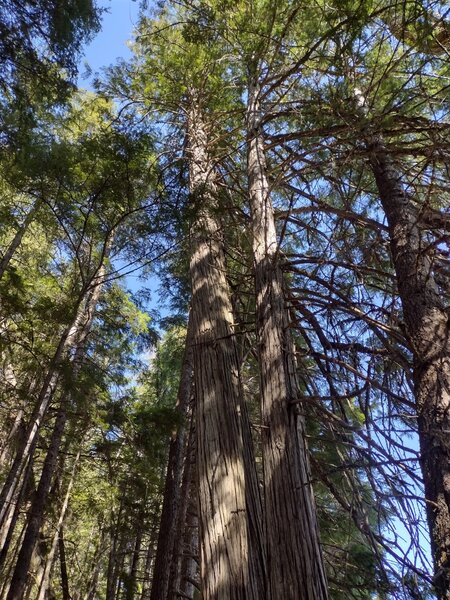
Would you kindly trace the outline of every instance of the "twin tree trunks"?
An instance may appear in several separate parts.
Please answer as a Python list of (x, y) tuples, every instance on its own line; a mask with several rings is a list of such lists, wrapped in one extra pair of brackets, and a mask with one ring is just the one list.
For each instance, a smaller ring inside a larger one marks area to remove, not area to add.
[(198, 92), (191, 91), (187, 113), (187, 152), (192, 210), (190, 271), (193, 295), (191, 308), (194, 386), (196, 414), (202, 594), (205, 600), (256, 600), (276, 598), (312, 600), (325, 600), (328, 596), (311, 486), (303, 423), (298, 414), (298, 394), (292, 343), (288, 335), (289, 321), (283, 298), (282, 274), (278, 264), (278, 249), (259, 122), (259, 88), (252, 84), (249, 94), (248, 121), (248, 176), (254, 246), (258, 350), (260, 362), (260, 386), (262, 414), (262, 448), (264, 472), (264, 506), (261, 507), (250, 431), (240, 377), (238, 351), (234, 334), (233, 314), (227, 281), (221, 224), (218, 218), (218, 197), (214, 165), (208, 152), (208, 130)]

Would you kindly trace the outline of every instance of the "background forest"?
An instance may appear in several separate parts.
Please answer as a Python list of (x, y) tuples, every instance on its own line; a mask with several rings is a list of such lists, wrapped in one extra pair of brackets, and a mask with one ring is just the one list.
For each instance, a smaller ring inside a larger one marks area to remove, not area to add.
[(102, 11), (92, 0), (2, 0), (0, 12), (0, 599), (35, 600), (278, 600), (450, 600), (450, 6), (441, 0), (176, 0), (142, 4), (132, 44), (133, 59), (119, 61), (97, 77), (94, 92), (76, 88), (84, 47), (101, 29)]

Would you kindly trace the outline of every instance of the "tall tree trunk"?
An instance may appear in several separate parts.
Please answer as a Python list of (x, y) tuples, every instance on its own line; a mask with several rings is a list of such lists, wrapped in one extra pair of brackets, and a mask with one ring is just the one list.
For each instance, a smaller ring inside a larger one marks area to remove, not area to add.
[(64, 528), (62, 524), (59, 532), (58, 541), (58, 545), (60, 568), (61, 582), (62, 594), (63, 600), (71, 600), (68, 574), (67, 567), (65, 547), (64, 536)]
[(328, 597), (326, 577), (320, 546), (315, 506), (310, 480), (309, 458), (306, 445), (303, 420), (298, 413), (299, 394), (292, 340), (289, 331), (289, 315), (284, 302), (282, 272), (280, 268), (277, 236), (268, 180), (261, 125), (260, 92), (258, 83), (255, 79), (249, 85), (247, 118), (248, 132), (248, 167), (249, 195), (252, 218), (253, 248), (255, 270), (256, 322), (260, 375), (260, 387), (262, 418), (262, 442), (265, 500), (265, 534), (267, 539), (268, 599), (282, 598), (286, 600), (323, 600)]
[(192, 383), (192, 326), (191, 319), (189, 319), (177, 401), (177, 408), (181, 421), (177, 430), (173, 435), (170, 444), (163, 503), (160, 524), (150, 600), (165, 600), (168, 595), (171, 571), (173, 567), (173, 563), (177, 558), (175, 553), (176, 525), (181, 507), (182, 475), (186, 460), (187, 442), (186, 427), (189, 421), (188, 417)]
[(194, 415), (191, 415), (191, 420), (189, 429), (180, 498), (180, 508), (177, 515), (177, 520), (175, 524), (174, 557), (170, 574), (170, 584), (167, 596), (167, 600), (177, 600), (179, 596), (179, 591), (186, 592), (182, 587), (184, 575), (189, 568), (188, 558), (185, 554), (190, 553), (190, 529), (194, 524), (189, 516), (189, 510), (192, 503), (194, 503), (196, 507), (195, 525), (197, 530), (197, 546), (198, 544), (198, 518), (196, 468), (196, 463), (195, 440), (196, 436)]
[(117, 517), (113, 527), (114, 527), (111, 533), (111, 544), (108, 563), (106, 585), (106, 591), (105, 600), (115, 600), (115, 592), (117, 584), (117, 567), (116, 565), (119, 552), (120, 528), (121, 519), (123, 508), (122, 503), (118, 509)]
[(222, 237), (217, 217), (217, 196), (212, 162), (208, 154), (208, 137), (198, 93), (194, 91), (191, 95), (187, 123), (187, 156), (189, 164), (189, 184), (195, 218), (191, 228), (192, 246), (190, 264), (192, 292), (193, 352), (195, 395), (196, 399), (197, 449), (201, 559), (201, 574), (204, 600), (255, 600), (261, 598), (261, 577), (257, 567), (259, 549), (252, 547), (250, 522), (256, 517), (249, 494), (255, 492), (250, 486), (251, 466), (244, 463), (244, 445), (251, 440), (243, 440), (240, 407), (243, 399), (229, 290), (226, 279)]
[(22, 473), (29, 458), (33, 454), (37, 439), (37, 436), (58, 382), (59, 376), (59, 366), (61, 362), (75, 345), (79, 334), (80, 325), (85, 314), (83, 303), (81, 299), (73, 322), (66, 328), (61, 337), (33, 410), (26, 433), (17, 450), (16, 455), (0, 494), (0, 529), (2, 528), (8, 506), (19, 484)]
[[(4, 574), (4, 566), (16, 526), (20, 515), (22, 503), (27, 493), (32, 476), (33, 470), (33, 457), (30, 458), (26, 466), (20, 488), (10, 505), (9, 513), (5, 522), (5, 526), (2, 532), (0, 556), (0, 571)], [(17, 543), (22, 539), (21, 535)]]
[(410, 347), (414, 357), (414, 379), (422, 468), (425, 490), (427, 511), (435, 569), (434, 582), (440, 599), (450, 600), (450, 318), (448, 310), (441, 298), (433, 274), (433, 255), (419, 228), (419, 216), (409, 195), (405, 190), (398, 170), (384, 147), (382, 140), (378, 138), (369, 141), (370, 162), (389, 226), (391, 249)]
[(64, 406), (58, 414), (47, 454), (44, 463), (39, 483), (30, 508), (24, 537), (12, 578), (7, 600), (18, 600), (22, 599), (27, 583), (30, 565), (33, 553), (36, 543), (44, 518), (46, 503), (51, 486), (53, 473), (57, 462), (60, 443), (63, 435), (65, 423), (67, 418), (67, 413)]
[[(72, 395), (69, 391), (61, 402), (59, 407), (53, 432), (42, 470), (40, 480), (29, 511), (26, 530), (8, 594), (7, 600), (18, 600), (22, 597), (27, 583), (28, 573), (33, 552), (44, 518), (46, 503), (49, 494), (67, 419), (68, 409), (72, 403)], [(92, 325), (96, 307), (101, 293), (104, 274), (104, 270), (101, 266), (98, 282), (91, 291), (84, 307), (82, 319), (77, 334), (77, 347), (73, 359), (73, 378), (76, 379), (84, 353), (84, 343)]]
[(126, 593), (125, 600), (133, 600), (137, 591), (137, 575), (139, 563), (139, 558), (141, 549), (143, 532), (143, 528), (142, 528), (139, 523), (132, 555)]
[(54, 560), (59, 543), (59, 535), (60, 531), (63, 526), (68, 507), (71, 494), (75, 480), (75, 475), (81, 454), (81, 450), (79, 450), (76, 456), (73, 464), (69, 482), (67, 488), (60, 510), (58, 520), (53, 537), (51, 548), (48, 554), (45, 566), (40, 583), (37, 600), (45, 600), (49, 585), (52, 568), (53, 568)]
[(0, 279), (2, 278), (15, 252), (19, 246), (29, 226), (35, 218), (35, 216), (43, 202), (41, 198), (39, 198), (29, 211), (22, 224), (17, 231), (14, 237), (0, 261)]
[(11, 450), (11, 446), (16, 438), (19, 437), (21, 428), (23, 427), (23, 422), (24, 412), (23, 408), (18, 408), (15, 419), (13, 424), (10, 430), (0, 453), (0, 468), (3, 468), (9, 457), (13, 454)]
[(150, 584), (153, 564), (155, 555), (155, 547), (158, 535), (157, 525), (156, 520), (150, 531), (144, 569), (144, 574), (142, 587), (142, 591), (140, 596), (140, 600), (147, 600), (149, 597)]

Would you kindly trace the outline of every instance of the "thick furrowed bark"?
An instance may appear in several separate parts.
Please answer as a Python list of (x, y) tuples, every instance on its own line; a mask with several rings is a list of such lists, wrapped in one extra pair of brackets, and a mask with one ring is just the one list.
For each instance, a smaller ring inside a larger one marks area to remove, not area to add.
[(252, 216), (253, 248), (255, 267), (256, 309), (256, 323), (260, 372), (260, 387), (262, 414), (262, 444), (264, 468), (265, 508), (265, 534), (267, 539), (268, 599), (283, 598), (287, 600), (323, 600), (328, 597), (325, 571), (321, 554), (315, 508), (310, 482), (309, 461), (304, 435), (304, 423), (297, 413), (298, 392), (292, 343), (289, 333), (289, 316), (284, 303), (281, 271), (278, 261), (278, 244), (267, 176), (260, 122), (259, 89), (254, 83), (249, 89), (248, 122), (248, 162), (249, 194)]
[(219, 224), (214, 216), (217, 205), (212, 162), (208, 155), (208, 138), (197, 94), (191, 96), (187, 128), (190, 189), (197, 215), (191, 229), (192, 249), (190, 267), (192, 291), (193, 352), (195, 396), (196, 402), (197, 453), (202, 587), (204, 600), (255, 600), (263, 597), (260, 592), (261, 576), (258, 571), (258, 551), (253, 549), (249, 521), (255, 518), (249, 496), (251, 482), (250, 465), (244, 463), (244, 444), (252, 441), (243, 439), (240, 409), (242, 398), (237, 348), (234, 337), (232, 310), (229, 291), (225, 275), (225, 263)]
[(411, 199), (405, 191), (398, 172), (380, 140), (372, 140), (369, 148), (371, 164), (389, 227), (392, 254), (410, 347), (414, 355), (414, 378), (422, 468), (425, 490), (427, 511), (435, 569), (434, 584), (441, 600), (450, 600), (450, 324), (448, 311), (441, 299), (433, 277), (433, 258), (418, 226), (418, 216)]

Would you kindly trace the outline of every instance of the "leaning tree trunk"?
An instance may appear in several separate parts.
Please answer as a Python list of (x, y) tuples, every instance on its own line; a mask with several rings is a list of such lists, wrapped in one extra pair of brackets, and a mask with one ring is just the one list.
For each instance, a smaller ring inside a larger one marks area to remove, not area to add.
[(2, 278), (13, 256), (20, 244), (29, 226), (33, 221), (43, 202), (42, 198), (38, 198), (33, 206), (29, 211), (22, 224), (17, 231), (0, 261), (0, 279)]
[(296, 377), (296, 368), (289, 328), (289, 314), (284, 302), (282, 274), (279, 261), (278, 242), (268, 180), (261, 125), (260, 90), (257, 81), (252, 81), (249, 87), (247, 120), (248, 132), (248, 167), (249, 197), (252, 216), (253, 249), (255, 272), (256, 310), (256, 326), (258, 345), (262, 423), (262, 446), (264, 473), (265, 507), (265, 532), (267, 543), (268, 599), (282, 598), (286, 600), (325, 600), (328, 596), (326, 578), (319, 539), (315, 505), (310, 482), (309, 463), (303, 421), (298, 412), (299, 392)]
[[(7, 600), (20, 600), (23, 596), (27, 583), (30, 565), (33, 553), (44, 519), (46, 504), (49, 494), (68, 415), (68, 410), (72, 403), (72, 395), (69, 391), (61, 400), (47, 453), (44, 462), (39, 483), (30, 508), (24, 537), (10, 585)], [(82, 359), (84, 355), (84, 343), (92, 325), (97, 304), (101, 293), (104, 275), (104, 267), (100, 266), (96, 284), (91, 290), (83, 310), (82, 318), (79, 323), (76, 342), (77, 347), (73, 359), (73, 377), (75, 381), (80, 368)]]
[(47, 598), (51, 575), (57, 550), (59, 546), (60, 532), (64, 524), (71, 494), (75, 481), (75, 476), (81, 454), (81, 449), (78, 451), (73, 464), (70, 477), (64, 497), (59, 513), (58, 519), (53, 536), (52, 543), (46, 561), (44, 569), (39, 585), (39, 590), (37, 600), (44, 600)]
[(163, 502), (154, 567), (150, 600), (166, 600), (169, 592), (170, 576), (174, 561), (177, 560), (175, 544), (176, 536), (176, 523), (178, 522), (181, 505), (182, 478), (183, 468), (186, 462), (187, 441), (186, 429), (189, 424), (188, 416), (192, 385), (192, 327), (191, 318), (189, 320), (183, 360), (176, 408), (181, 420), (180, 424), (172, 437), (170, 444)]
[(226, 279), (222, 236), (217, 216), (217, 198), (213, 164), (208, 153), (208, 137), (198, 93), (190, 94), (187, 123), (187, 155), (189, 166), (189, 182), (194, 218), (191, 228), (191, 244), (190, 272), (192, 288), (193, 354), (196, 407), (197, 451), (202, 588), (204, 600), (257, 600), (264, 596), (260, 592), (261, 578), (258, 571), (258, 549), (254, 552), (250, 523), (255, 517), (249, 493), (254, 493), (249, 471), (252, 466), (244, 464), (244, 445), (251, 442), (243, 439), (240, 409), (242, 397), (238, 355), (235, 339), (230, 294)]
[(84, 307), (81, 299), (71, 326), (67, 326), (61, 337), (50, 366), (43, 383), (32, 413), (27, 430), (16, 452), (16, 456), (9, 471), (0, 494), (0, 530), (3, 528), (7, 510), (19, 484), (25, 466), (34, 451), (39, 431), (57, 385), (59, 377), (59, 367), (61, 362), (75, 345), (79, 334), (80, 324), (84, 315)]
[(425, 490), (427, 511), (435, 569), (434, 583), (440, 599), (450, 600), (450, 316), (448, 310), (441, 298), (433, 276), (433, 255), (419, 227), (420, 216), (414, 208), (412, 200), (404, 188), (399, 172), (380, 139), (371, 139), (369, 146), (370, 161), (389, 228), (392, 255), (410, 348), (414, 357), (414, 381), (422, 468)]

